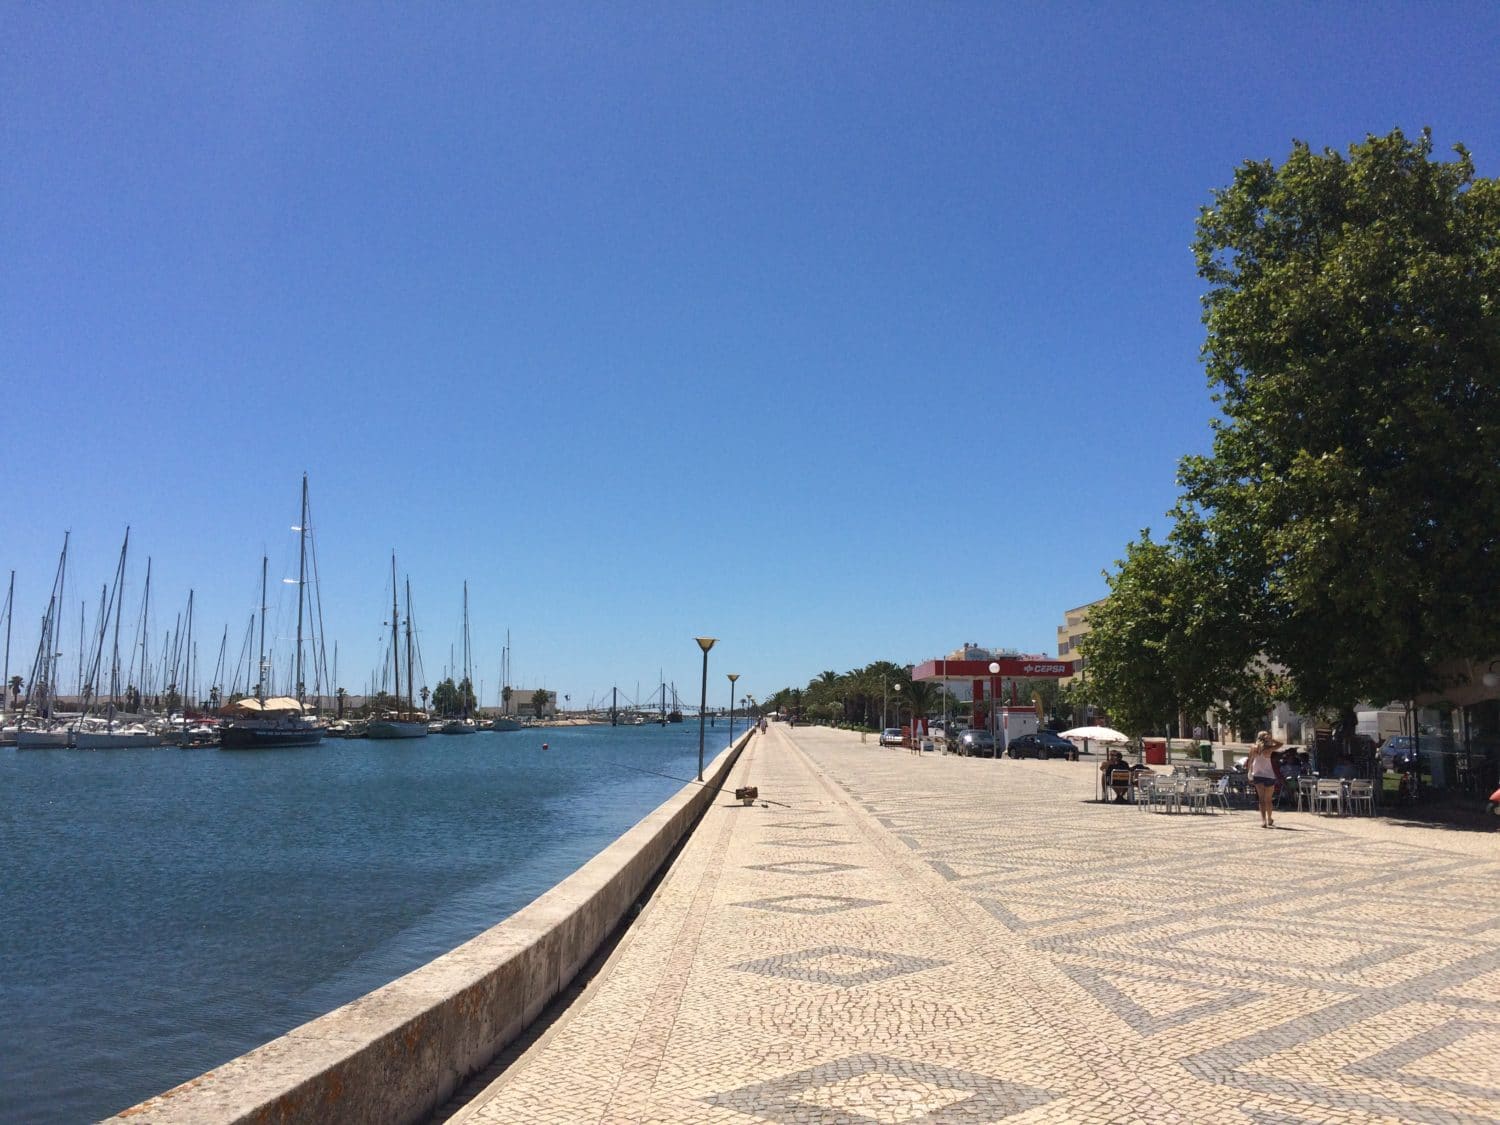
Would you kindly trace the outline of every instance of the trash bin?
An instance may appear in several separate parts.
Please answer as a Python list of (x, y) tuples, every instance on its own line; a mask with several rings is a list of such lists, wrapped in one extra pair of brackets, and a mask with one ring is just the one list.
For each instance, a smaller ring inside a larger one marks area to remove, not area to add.
[(1199, 757), (1204, 763), (1212, 763), (1212, 744), (1207, 741), (1200, 741), (1198, 744)]
[(1149, 765), (1156, 765), (1165, 766), (1167, 762), (1167, 740), (1162, 738), (1147, 738), (1142, 740), (1145, 763)]

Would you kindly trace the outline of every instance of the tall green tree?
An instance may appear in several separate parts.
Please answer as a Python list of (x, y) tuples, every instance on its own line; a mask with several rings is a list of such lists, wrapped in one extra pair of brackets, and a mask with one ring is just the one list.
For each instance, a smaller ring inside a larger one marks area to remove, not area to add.
[(929, 681), (908, 681), (900, 694), (902, 705), (912, 719), (929, 718), (942, 704), (942, 697), (937, 683)]
[(1289, 691), (1299, 707), (1341, 706), (1360, 698), (1406, 698), (1441, 686), (1440, 665), (1455, 657), (1488, 657), (1500, 650), (1500, 181), (1479, 179), (1462, 146), (1451, 161), (1433, 160), (1430, 133), (1412, 140), (1397, 131), (1351, 146), (1346, 154), (1295, 144), (1286, 162), (1247, 161), (1200, 215), (1194, 250), (1206, 292), (1204, 360), (1223, 415), (1214, 424), (1212, 453), (1184, 459), (1179, 518), (1195, 529), (1199, 548), (1251, 610), (1241, 629), (1290, 674)]
[(1090, 613), (1090, 631), (1079, 642), (1087, 663), (1088, 700), (1104, 707), (1112, 724), (1131, 734), (1158, 732), (1174, 723), (1188, 727), (1212, 705), (1251, 698), (1258, 677), (1255, 635), (1244, 630), (1237, 602), (1225, 596), (1219, 577), (1205, 558), (1173, 541), (1155, 542), (1147, 529), (1131, 544), (1113, 574), (1106, 574), (1111, 596)]
[(474, 714), (477, 709), (477, 702), (470, 682), (467, 678), (456, 684), (452, 677), (448, 677), (439, 683), (432, 693), (432, 708), (439, 716), (448, 717)]

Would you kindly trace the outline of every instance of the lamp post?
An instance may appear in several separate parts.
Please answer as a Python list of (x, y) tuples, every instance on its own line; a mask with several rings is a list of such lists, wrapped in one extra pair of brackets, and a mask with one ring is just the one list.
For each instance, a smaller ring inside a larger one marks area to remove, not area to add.
[(997, 740), (997, 729), (996, 708), (997, 702), (995, 677), (1000, 671), (1000, 665), (996, 662), (991, 662), (988, 669), (991, 675), (990, 690), (990, 727), (992, 738), (992, 753), (998, 759), (1000, 752)]
[(892, 689), (896, 694), (897, 726), (901, 726), (900, 720), (901, 700), (901, 684), (898, 682), (892, 685)]
[(944, 742), (946, 746), (951, 736), (951, 728), (949, 702), (949, 694), (947, 686), (946, 668), (947, 658), (943, 657), (941, 689), (943, 697)]
[(702, 783), (703, 777), (703, 766), (705, 727), (707, 671), (708, 665), (708, 653), (716, 642), (715, 638), (699, 637), (695, 640), (702, 651), (703, 658), (702, 681), (700, 699), (700, 735), (698, 753), (698, 773), (697, 780)]
[(729, 717), (729, 742), (732, 747), (733, 743), (735, 707), (734, 703), (735, 689), (735, 684), (740, 675), (736, 673), (726, 674), (731, 684), (731, 705)]

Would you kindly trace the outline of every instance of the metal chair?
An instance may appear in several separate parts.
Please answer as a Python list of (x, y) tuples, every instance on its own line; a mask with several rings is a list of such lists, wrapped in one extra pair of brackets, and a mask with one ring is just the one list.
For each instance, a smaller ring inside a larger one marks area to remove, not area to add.
[(1342, 815), (1344, 808), (1344, 792), (1343, 781), (1336, 779), (1320, 779), (1316, 780), (1315, 797), (1315, 811), (1321, 814), (1327, 805), (1332, 805), (1335, 815)]
[(1369, 780), (1351, 780), (1348, 784), (1348, 790), (1347, 799), (1350, 813), (1357, 813), (1361, 807), (1372, 816), (1374, 815), (1374, 783)]
[(1158, 790), (1164, 779), (1157, 775), (1143, 772), (1135, 777), (1138, 810), (1144, 813), (1149, 811), (1158, 799)]
[(1184, 793), (1186, 786), (1184, 782), (1176, 778), (1165, 777), (1158, 775), (1150, 781), (1149, 785), (1147, 806), (1153, 810), (1159, 804), (1164, 812), (1175, 812), (1182, 807)]
[(1305, 776), (1297, 779), (1296, 804), (1296, 811), (1315, 811), (1315, 801), (1317, 778)]
[(1211, 811), (1209, 802), (1212, 796), (1212, 785), (1206, 779), (1196, 778), (1190, 778), (1183, 789), (1182, 799), (1194, 813), (1201, 811), (1207, 813)]
[(1132, 799), (1132, 785), (1131, 772), (1127, 769), (1113, 769), (1109, 774), (1106, 783), (1107, 792), (1115, 793), (1118, 798), (1121, 794), (1116, 785), (1124, 784), (1123, 799), (1128, 800)]
[(1230, 804), (1231, 783), (1227, 776), (1218, 778), (1210, 783), (1212, 787), (1212, 797), (1226, 813), (1232, 808)]
[(1158, 779), (1156, 775), (1141, 771), (1132, 773), (1131, 784), (1137, 810), (1144, 813), (1148, 811), (1154, 798), (1155, 786)]

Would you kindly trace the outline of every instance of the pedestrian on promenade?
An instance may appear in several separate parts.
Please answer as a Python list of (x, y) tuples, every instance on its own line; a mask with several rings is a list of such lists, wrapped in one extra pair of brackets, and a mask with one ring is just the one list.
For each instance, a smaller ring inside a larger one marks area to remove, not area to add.
[(1272, 753), (1282, 745), (1266, 731), (1261, 731), (1257, 735), (1246, 765), (1247, 774), (1256, 790), (1263, 828), (1274, 828), (1272, 803), (1278, 781), (1278, 777)]

